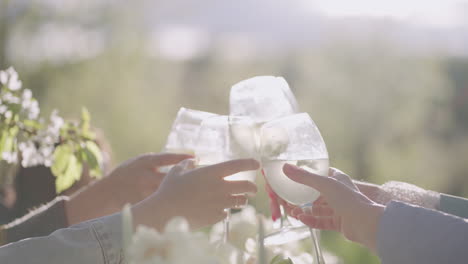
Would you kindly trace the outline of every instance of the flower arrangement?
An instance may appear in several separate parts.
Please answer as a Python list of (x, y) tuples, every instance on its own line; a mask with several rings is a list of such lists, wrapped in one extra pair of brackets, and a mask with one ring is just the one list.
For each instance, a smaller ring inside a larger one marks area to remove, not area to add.
[[(263, 239), (265, 232), (270, 232), (273, 227), (272, 221), (257, 213), (253, 206), (247, 206), (241, 211), (231, 216), (230, 243), (222, 243), (222, 223), (215, 224), (209, 233), (191, 232), (186, 220), (180, 217), (170, 220), (162, 232), (143, 226), (137, 227), (136, 233), (132, 233), (132, 221), (129, 207), (124, 208), (122, 215), (123, 219), (123, 239), (127, 254), (127, 260), (132, 264), (167, 264), (190, 263), (237, 264), (298, 264), (313, 263), (312, 254), (306, 253), (311, 246), (307, 241), (299, 241), (282, 245), (267, 247), (263, 245)], [(339, 259), (326, 253), (327, 257), (327, 263), (340, 263)]]
[[(24, 89), (16, 71), (11, 66), (8, 70), (0, 71), (0, 162), (8, 164), (10, 168), (19, 166), (30, 167), (41, 165), (51, 168), (52, 173), (56, 176), (56, 192), (59, 193), (69, 188), (76, 181), (80, 179), (84, 168), (88, 168), (92, 177), (101, 177), (102, 152), (95, 142), (95, 136), (90, 127), (90, 113), (83, 107), (81, 117), (79, 121), (66, 121), (58, 115), (58, 111), (54, 110), (46, 122), (40, 116), (40, 108), (38, 102), (33, 96), (32, 91), (28, 89)], [(14, 176), (16, 170), (9, 170), (9, 182)]]

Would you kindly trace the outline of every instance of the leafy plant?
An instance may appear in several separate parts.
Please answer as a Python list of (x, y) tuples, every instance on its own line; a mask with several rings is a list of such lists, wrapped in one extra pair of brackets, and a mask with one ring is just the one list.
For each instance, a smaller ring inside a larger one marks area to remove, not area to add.
[(47, 123), (39, 118), (40, 109), (37, 100), (33, 98), (32, 93), (29, 89), (22, 89), (22, 83), (18, 78), (18, 73), (12, 68), (0, 72), (0, 161), (13, 165), (21, 161), (21, 166), (28, 167), (43, 165), (51, 168), (52, 172), (56, 177), (56, 192), (59, 193), (69, 188), (74, 182), (79, 180), (84, 170), (88, 169), (91, 177), (101, 177), (102, 152), (95, 142), (95, 135), (91, 130), (90, 122), (91, 118), (87, 108), (82, 108), (80, 121), (65, 121), (58, 115), (57, 111), (53, 111)]
[(56, 182), (56, 191), (59, 193), (69, 188), (75, 181), (79, 180), (85, 168), (89, 170), (90, 176), (95, 177), (99, 177), (102, 175), (101, 166), (103, 159), (101, 151), (95, 142), (95, 135), (90, 128), (90, 115), (86, 108), (82, 109), (81, 119), (79, 122), (71, 121), (65, 122), (60, 131), (61, 142), (56, 148), (53, 154), (54, 162), (51, 168), (53, 174), (57, 177)]

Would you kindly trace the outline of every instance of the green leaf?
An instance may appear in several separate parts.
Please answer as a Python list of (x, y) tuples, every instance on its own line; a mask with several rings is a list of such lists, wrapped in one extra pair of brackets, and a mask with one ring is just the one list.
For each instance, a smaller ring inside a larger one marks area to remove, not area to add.
[(38, 122), (34, 120), (24, 120), (24, 122), (23, 122), (25, 126), (33, 129), (37, 130), (41, 129), (41, 124)]
[(7, 135), (3, 144), (3, 148), (2, 152), (10, 152), (14, 150), (15, 137), (10, 134), (12, 133), (7, 133)]
[(283, 256), (279, 255), (278, 255), (274, 257), (270, 263), (271, 264), (293, 264), (292, 260), (289, 258), (284, 258)]
[(82, 107), (81, 115), (81, 119), (84, 123), (85, 122), (89, 123), (91, 119), (90, 114), (86, 107)]
[(84, 107), (82, 108), (81, 117), (81, 129), (82, 133), (87, 134), (90, 129), (90, 121), (91, 119), (89, 111)]
[(71, 155), (73, 155), (73, 150), (70, 145), (66, 144), (58, 145), (54, 152), (53, 157), (54, 155), (54, 160), (53, 164), (51, 168), (52, 173), (57, 177), (64, 174), (67, 168), (70, 156)]
[(8, 135), (7, 131), (3, 130), (2, 132), (1, 130), (0, 139), (0, 154), (4, 152), (5, 151), (4, 148)]
[(74, 154), (69, 156), (68, 162), (66, 170), (64, 174), (56, 175), (57, 176), (56, 183), (56, 192), (59, 193), (71, 187), (75, 181), (77, 181), (81, 178), (82, 170), (82, 164), (78, 161), (77, 157)]
[(85, 147), (84, 149), (83, 147), (84, 160), (87, 164), (89, 168), (90, 174), (91, 177), (95, 177), (99, 178), (102, 174), (100, 164), (102, 164), (103, 159), (101, 151), (94, 141), (87, 141)]

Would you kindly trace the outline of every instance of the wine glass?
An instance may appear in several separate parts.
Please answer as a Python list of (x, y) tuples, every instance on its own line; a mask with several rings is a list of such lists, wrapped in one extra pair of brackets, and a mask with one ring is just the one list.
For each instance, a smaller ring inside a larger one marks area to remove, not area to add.
[[(247, 118), (224, 116), (216, 116), (205, 119), (201, 124), (197, 141), (197, 145), (195, 153), (198, 160), (198, 166), (206, 166), (234, 159), (252, 157), (257, 151), (257, 147), (256, 138), (254, 134), (254, 122)], [(228, 181), (237, 181), (246, 180), (254, 182), (256, 177), (256, 170), (245, 171), (234, 174), (225, 178)], [(229, 223), (231, 210), (226, 208), (227, 216), (224, 220), (223, 242), (227, 242), (229, 238)]]
[(298, 104), (285, 79), (281, 77), (269, 76), (257, 76), (240, 82), (232, 86), (230, 93), (230, 115), (235, 116), (245, 116), (249, 117), (254, 121), (258, 123), (263, 123), (278, 118), (293, 114), (298, 112)]
[[(194, 155), (198, 134), (199, 129), (202, 121), (207, 118), (217, 116), (217, 114), (196, 110), (181, 107), (178, 112), (174, 120), (165, 145), (162, 152), (168, 152), (173, 153)], [(163, 166), (159, 168), (159, 172), (166, 173), (174, 166), (170, 165), (168, 166)]]
[[(310, 208), (311, 204), (319, 197), (320, 193), (316, 190), (308, 186), (293, 181), (286, 176), (283, 172), (283, 167), (286, 163), (295, 165), (313, 173), (326, 176), (328, 174), (329, 166), (328, 153), (323, 139), (316, 125), (307, 113), (299, 113), (271, 121), (264, 124), (261, 128), (260, 136), (261, 140), (261, 147), (262, 165), (265, 176), (269, 184), (278, 196), (287, 202), (294, 205)], [(272, 244), (284, 242), (278, 240), (283, 240), (291, 236), (286, 233), (295, 232), (299, 235), (302, 234), (293, 227), (283, 227), (283, 229), (265, 238), (265, 244), (271, 243)], [(314, 231), (310, 228), (310, 234), (314, 244), (315, 253), (317, 258), (316, 263), (324, 263), (318, 240)]]
[[(231, 115), (247, 116), (256, 122), (256, 134), (259, 135), (261, 126), (265, 123), (272, 120), (294, 114), (299, 112), (297, 101), (288, 84), (284, 78), (272, 76), (257, 76), (240, 82), (232, 86), (230, 93), (230, 111)], [(281, 216), (275, 225), (279, 224), (279, 228), (271, 234), (267, 235), (266, 240), (266, 244), (282, 244), (297, 240), (303, 239), (309, 236), (309, 229), (300, 222), (294, 219), (289, 219), (282, 205), (280, 205)]]
[(181, 107), (178, 112), (174, 121), (173, 122), (164, 150), (166, 152), (178, 153), (183, 154), (189, 154), (193, 155), (195, 151), (197, 137), (200, 126), (203, 120), (210, 117), (217, 116), (217, 114), (196, 110)]

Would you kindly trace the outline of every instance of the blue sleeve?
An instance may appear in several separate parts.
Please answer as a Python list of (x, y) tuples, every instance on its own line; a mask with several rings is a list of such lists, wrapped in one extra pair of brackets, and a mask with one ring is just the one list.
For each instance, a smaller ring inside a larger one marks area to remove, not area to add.
[(377, 252), (383, 264), (429, 264), (452, 263), (468, 263), (468, 220), (437, 211), (414, 206), (399, 202), (391, 202), (386, 208), (380, 222), (377, 235)]
[(122, 239), (121, 214), (115, 214), (113, 215), (82, 223), (71, 227), (58, 230), (48, 236), (28, 239), (23, 240), (0, 247), (0, 263), (23, 263), (74, 264), (88, 263), (99, 264), (119, 264), (125, 262), (123, 257), (122, 248)]
[(441, 193), (443, 194), (440, 194), (440, 210), (446, 213), (465, 218), (468, 218), (468, 199), (460, 197), (450, 195)]

